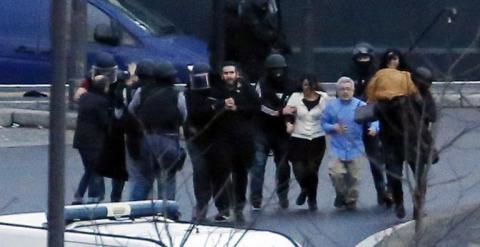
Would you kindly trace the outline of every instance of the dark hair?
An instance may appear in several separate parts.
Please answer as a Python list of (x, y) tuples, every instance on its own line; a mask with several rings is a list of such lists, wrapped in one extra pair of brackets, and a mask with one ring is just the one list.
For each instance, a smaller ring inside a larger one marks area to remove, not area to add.
[(239, 64), (233, 61), (225, 61), (220, 69), (220, 71), (219, 75), (221, 76), (223, 73), (223, 68), (228, 66), (232, 66), (234, 67), (236, 72), (238, 76), (244, 78), (244, 73), (241, 68)]
[(404, 56), (403, 55), (399, 50), (395, 49), (387, 49), (382, 56), (380, 64), (380, 69), (387, 68), (388, 63), (393, 59), (396, 57), (398, 57), (399, 61), (399, 65), (397, 69), (403, 71), (410, 71), (410, 68), (407, 63)]
[(313, 90), (317, 90), (325, 92), (325, 90), (319, 85), (319, 81), (317, 76), (313, 74), (307, 73), (299, 77), (299, 80), (297, 81), (297, 85), (295, 86), (294, 91), (298, 92), (302, 92), (303, 90), (303, 81), (306, 80), (308, 81), (309, 85)]
[(237, 63), (233, 61), (226, 61), (222, 64), (222, 68), (221, 66), (222, 70), (224, 67), (231, 66), (235, 67), (235, 68), (238, 72), (238, 68), (239, 68)]

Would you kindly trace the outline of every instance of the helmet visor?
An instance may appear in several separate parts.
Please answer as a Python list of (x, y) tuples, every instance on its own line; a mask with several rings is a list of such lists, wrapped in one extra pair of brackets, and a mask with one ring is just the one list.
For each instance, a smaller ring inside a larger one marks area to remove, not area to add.
[(210, 88), (209, 75), (208, 73), (203, 73), (201, 74), (196, 74), (192, 76), (192, 81), (190, 87), (193, 90), (203, 89), (207, 89)]

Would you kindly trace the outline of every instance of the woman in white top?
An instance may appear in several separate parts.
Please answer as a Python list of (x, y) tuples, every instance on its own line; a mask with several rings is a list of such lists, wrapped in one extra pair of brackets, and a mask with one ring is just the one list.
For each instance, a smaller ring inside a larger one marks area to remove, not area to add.
[(310, 75), (306, 75), (301, 77), (302, 92), (296, 92), (291, 95), (286, 106), (283, 110), (284, 115), (291, 115), (286, 124), (287, 132), (292, 135), (289, 142), (288, 159), (292, 162), (293, 172), (302, 190), (296, 201), (296, 205), (303, 205), (308, 197), (308, 206), (311, 211), (317, 210), (317, 199), (318, 171), (326, 149), (325, 133), (321, 126), (320, 121), (327, 102), (330, 97), (324, 92), (315, 90), (317, 81), (315, 77)]

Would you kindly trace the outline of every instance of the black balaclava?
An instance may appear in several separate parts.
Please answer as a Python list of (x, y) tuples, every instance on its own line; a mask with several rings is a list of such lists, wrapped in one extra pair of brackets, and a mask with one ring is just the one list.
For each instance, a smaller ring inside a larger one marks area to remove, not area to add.
[(277, 90), (281, 90), (286, 88), (287, 85), (285, 85), (288, 77), (287, 74), (287, 69), (285, 68), (268, 68), (267, 71), (267, 82), (269, 86)]

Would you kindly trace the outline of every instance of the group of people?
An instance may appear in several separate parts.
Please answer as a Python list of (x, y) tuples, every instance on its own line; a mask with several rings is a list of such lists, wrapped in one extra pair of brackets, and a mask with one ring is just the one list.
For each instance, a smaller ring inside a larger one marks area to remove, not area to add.
[[(244, 221), (243, 211), (247, 201), (247, 187), (250, 186), (249, 201), (253, 210), (261, 210), (263, 205), (264, 174), (268, 158), (272, 152), (275, 165), (275, 188), (280, 208), (289, 208), (289, 193), (291, 169), (301, 189), (294, 203), (298, 205), (307, 203), (310, 210), (317, 210), (318, 172), (326, 150), (327, 140), (334, 159), (329, 168), (329, 176), (337, 194), (333, 203), (336, 208), (355, 209), (359, 195), (358, 188), (362, 169), (361, 158), (365, 153), (369, 161), (379, 205), (394, 206), (397, 217), (405, 217), (402, 186), (403, 162), (409, 163), (415, 173), (424, 176), (426, 164), (432, 163), (433, 140), (429, 128), (430, 123), (435, 121), (435, 107), (429, 88), (432, 78), (431, 73), (423, 67), (410, 73), (400, 52), (387, 49), (378, 70), (375, 64), (373, 50), (366, 42), (355, 46), (353, 57), (353, 70), (338, 79), (336, 86), (336, 97), (330, 96), (322, 90), (316, 77), (307, 73), (295, 82), (289, 79), (286, 58), (278, 53), (270, 54), (264, 61), (264, 72), (257, 82), (252, 82), (237, 63), (226, 61), (217, 74), (208, 64), (195, 64), (190, 74), (190, 81), (183, 91), (175, 86), (177, 71), (170, 62), (139, 61), (133, 74), (117, 73), (115, 61), (111, 55), (103, 53), (99, 54), (88, 78), (77, 92), (79, 108), (74, 144), (79, 151), (86, 171), (75, 194), (74, 204), (80, 204), (88, 187), (88, 203), (96, 203), (104, 200), (103, 176), (112, 178), (111, 201), (120, 201), (125, 180), (131, 182), (129, 200), (144, 200), (152, 198), (153, 183), (157, 180), (157, 199), (175, 200), (176, 174), (183, 166), (187, 151), (193, 167), (193, 184), (196, 203), (192, 215), (192, 221), (200, 222), (206, 219), (209, 201), (213, 200), (217, 213), (213, 220), (226, 222), (232, 214), (236, 221)], [(378, 121), (360, 123), (356, 118), (356, 110), (368, 104), (375, 104), (375, 114)], [(186, 152), (179, 141), (181, 126), (185, 137)], [(420, 178), (417, 183), (426, 193), (426, 184)]]

